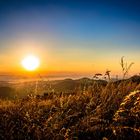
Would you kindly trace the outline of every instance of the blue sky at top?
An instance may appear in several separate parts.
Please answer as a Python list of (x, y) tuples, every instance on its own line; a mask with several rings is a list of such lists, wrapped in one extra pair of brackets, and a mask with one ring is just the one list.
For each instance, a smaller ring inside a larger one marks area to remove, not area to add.
[[(80, 43), (83, 45), (76, 45), (77, 49), (84, 48), (90, 51), (91, 48), (97, 48), (101, 50), (106, 51), (106, 49), (120, 49), (120, 53), (124, 51), (124, 56), (127, 51), (132, 52), (136, 52), (140, 51), (140, 0), (77, 0), (16, 0), (0, 0), (0, 42), (6, 41), (13, 40), (17, 38), (25, 38), (29, 36), (42, 39), (47, 41), (47, 38), (52, 38), (61, 42), (76, 42), (76, 44)], [(70, 47), (70, 45), (60, 45), (61, 49), (65, 48)], [(0, 46), (0, 50), (4, 50), (5, 46), (4, 44)], [(89, 45), (94, 43), (97, 45)]]

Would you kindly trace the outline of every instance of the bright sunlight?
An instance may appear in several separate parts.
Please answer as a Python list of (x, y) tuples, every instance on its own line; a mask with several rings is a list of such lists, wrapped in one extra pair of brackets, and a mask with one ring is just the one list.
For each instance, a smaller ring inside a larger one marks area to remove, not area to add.
[(24, 68), (29, 71), (33, 71), (39, 67), (40, 62), (38, 57), (32, 55), (28, 55), (30, 56), (27, 56), (23, 59), (21, 63)]

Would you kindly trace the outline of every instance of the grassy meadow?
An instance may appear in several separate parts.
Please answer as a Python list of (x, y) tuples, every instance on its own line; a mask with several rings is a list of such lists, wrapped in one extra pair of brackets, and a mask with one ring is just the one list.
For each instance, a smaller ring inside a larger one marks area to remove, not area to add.
[[(140, 137), (140, 76), (135, 76), (124, 80), (110, 81), (87, 79), (85, 78), (80, 80), (73, 83), (70, 79), (68, 80), (61, 81), (61, 86), (56, 86), (59, 90), (56, 92), (51, 92), (47, 91), (46, 93), (35, 95), (29, 95), (22, 98), (8, 99), (4, 99), (4, 98), (0, 100), (0, 139), (3, 140), (64, 140), (106, 140), (138, 140)], [(59, 92), (64, 86), (69, 89), (67, 92)]]

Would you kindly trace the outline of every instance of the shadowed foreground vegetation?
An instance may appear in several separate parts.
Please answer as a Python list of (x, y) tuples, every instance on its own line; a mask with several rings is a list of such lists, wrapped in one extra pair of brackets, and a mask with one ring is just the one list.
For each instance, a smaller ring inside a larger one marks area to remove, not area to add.
[(29, 140), (29, 139), (40, 140), (70, 140), (74, 139), (87, 140), (93, 139), (91, 140), (136, 140), (140, 138), (140, 76), (135, 76), (129, 79), (112, 82), (104, 83), (94, 80), (91, 85), (81, 90), (83, 91), (77, 90), (72, 93), (62, 94), (53, 94), (51, 93), (46, 96), (39, 96), (33, 97), (29, 96), (23, 99), (11, 100), (0, 100), (0, 140), (13, 140), (17, 139), (20, 140), (24, 139)]

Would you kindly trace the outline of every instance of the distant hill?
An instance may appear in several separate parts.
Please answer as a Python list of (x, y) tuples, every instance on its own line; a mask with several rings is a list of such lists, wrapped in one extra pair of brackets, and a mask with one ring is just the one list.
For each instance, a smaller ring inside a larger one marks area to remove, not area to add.
[(126, 80), (132, 81), (130, 82), (140, 83), (140, 76), (136, 75), (133, 76)]
[(52, 83), (52, 89), (53, 89), (58, 92), (70, 92), (74, 90), (76, 88), (77, 84), (75, 80), (69, 79), (64, 79), (66, 80), (57, 81), (57, 84), (56, 82)]
[[(36, 84), (36, 81), (28, 82), (19, 83), (13, 84), (15, 83), (2, 82), (1, 80), (0, 85), (0, 96), (1, 98), (6, 97), (10, 97), (16, 94), (20, 97), (24, 97), (29, 94), (34, 94), (36, 86), (37, 86), (37, 94), (43, 94), (44, 92), (48, 92), (52, 91), (57, 92), (76, 92), (79, 90), (88, 89), (89, 86), (91, 89), (96, 85), (94, 84), (101, 86), (99, 87), (104, 87), (106, 86), (108, 82), (104, 80), (96, 80), (84, 77), (83, 78), (77, 79), (76, 80), (70, 79), (59, 80), (47, 81), (38, 81)], [(130, 83), (134, 83), (137, 85), (139, 85), (140, 81), (140, 76), (135, 75), (127, 79), (115, 81), (112, 81), (110, 82), (117, 86), (123, 83), (123, 82), (126, 84)], [(140, 89), (140, 85), (139, 87), (136, 89)], [(16, 92), (15, 94), (15, 90), (16, 88)]]
[(15, 93), (15, 89), (14, 89), (10, 87), (6, 87), (2, 86), (4, 87), (0, 87), (0, 98), (5, 99), (7, 98), (10, 99), (14, 98)]
[(57, 92), (69, 92), (74, 91), (78, 88), (80, 87), (82, 89), (85, 87), (92, 86), (94, 83), (95, 82), (102, 85), (106, 86), (107, 82), (108, 81), (100, 80), (95, 80), (88, 78), (83, 78), (75, 80), (70, 79), (60, 80), (56, 82), (57, 81), (53, 81), (51, 82), (52, 86), (52, 90), (53, 89)]
[(136, 75), (133, 76), (127, 79), (122, 79), (115, 81), (114, 82), (114, 83), (119, 84), (120, 84), (120, 83), (125, 81), (126, 82), (130, 82), (139, 84), (140, 82), (140, 76)]

